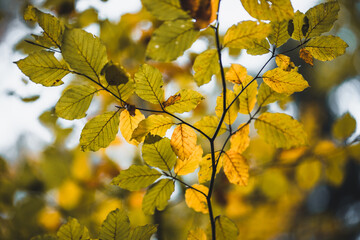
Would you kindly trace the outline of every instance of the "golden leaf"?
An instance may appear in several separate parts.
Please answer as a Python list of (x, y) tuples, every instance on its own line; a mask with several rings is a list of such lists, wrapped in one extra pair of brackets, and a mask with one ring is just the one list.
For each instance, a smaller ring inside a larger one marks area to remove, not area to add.
[(181, 99), (181, 95), (179, 92), (178, 94), (171, 96), (165, 101), (162, 104), (165, 109), (167, 107), (174, 104)]
[(312, 66), (314, 65), (313, 62), (313, 57), (309, 51), (303, 48), (301, 49), (300, 50), (300, 55), (299, 53), (300, 58), (304, 60), (307, 63)]
[(242, 84), (247, 78), (248, 77), (247, 70), (246, 68), (239, 64), (231, 64), (231, 66), (229, 70), (227, 71), (225, 76), (226, 80), (227, 80), (235, 84)]
[(250, 128), (249, 124), (242, 123), (238, 128), (237, 132), (233, 135), (231, 136), (230, 141), (231, 145), (230, 150), (237, 152), (241, 154), (242, 153), (246, 150), (250, 143), (250, 139), (249, 134)]
[[(145, 119), (144, 115), (137, 109), (134, 112), (134, 116), (132, 116), (130, 112), (127, 110), (122, 111), (120, 115), (120, 130), (122, 135), (128, 143), (136, 145), (140, 143), (136, 140), (131, 138), (134, 131), (138, 126), (141, 121)], [(143, 137), (140, 141), (140, 142), (143, 141)]]
[(203, 153), (203, 150), (201, 146), (199, 144), (194, 150), (192, 154), (187, 158), (185, 159), (180, 159), (179, 157), (175, 166), (174, 171), (177, 175), (186, 175), (195, 171), (196, 167), (197, 169), (199, 165), (200, 160), (201, 161)]
[(239, 153), (232, 150), (228, 150), (230, 151), (225, 152), (223, 156), (223, 162), (224, 172), (230, 182), (242, 186), (246, 186), (248, 182), (249, 176), (249, 166), (245, 158), (240, 154)]
[(282, 54), (278, 54), (275, 59), (277, 66), (283, 70), (288, 71), (290, 71), (295, 68), (295, 66), (293, 62), (292, 63), (290, 57), (287, 56)]
[[(193, 189), (189, 188), (188, 188), (185, 193), (185, 201), (188, 207), (192, 208), (193, 209), (198, 212), (201, 212), (205, 214), (208, 213), (208, 207), (206, 197), (201, 193)], [(206, 186), (197, 184), (193, 184), (192, 187), (201, 191), (205, 194), (209, 193), (208, 192), (208, 188)]]
[(180, 124), (175, 128), (171, 138), (171, 146), (176, 155), (181, 159), (185, 159), (189, 158), (196, 148), (197, 138), (197, 136), (194, 130), (190, 127), (184, 124)]

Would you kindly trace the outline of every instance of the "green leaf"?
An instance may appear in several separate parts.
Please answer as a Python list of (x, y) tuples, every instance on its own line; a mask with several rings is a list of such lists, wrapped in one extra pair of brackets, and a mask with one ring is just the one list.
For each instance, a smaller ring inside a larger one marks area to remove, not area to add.
[(156, 68), (146, 64), (142, 64), (139, 69), (135, 75), (136, 89), (136, 94), (141, 98), (151, 103), (156, 104), (161, 104), (164, 99), (164, 93), (162, 75), (160, 71)]
[(98, 90), (90, 85), (77, 85), (71, 87), (66, 90), (60, 98), (56, 105), (55, 110), (56, 114), (60, 117), (69, 120), (78, 119), (82, 118), (86, 116), (86, 112), (89, 107), (92, 100), (93, 96)]
[(190, 20), (177, 20), (173, 21), (167, 21), (162, 24), (159, 28), (154, 31), (150, 41), (147, 47), (146, 54), (149, 57), (154, 60), (168, 62), (176, 59), (184, 53), (184, 51), (188, 49), (198, 37), (199, 31), (194, 27), (194, 23)]
[(260, 23), (253, 21), (243, 21), (229, 28), (226, 33), (224, 37), (224, 46), (227, 47), (233, 48), (248, 49), (256, 47), (255, 43), (264, 39), (271, 33), (271, 28), (270, 24), (268, 24), (261, 22)]
[(212, 75), (217, 74), (220, 70), (217, 49), (210, 49), (203, 52), (197, 56), (194, 62), (193, 67), (195, 74), (194, 73), (194, 78), (198, 86), (200, 86), (209, 82), (211, 81)]
[(23, 73), (29, 77), (31, 81), (42, 85), (47, 87), (54, 86), (58, 86), (64, 83), (60, 80), (70, 72), (68, 68), (56, 59), (53, 52), (43, 51), (33, 52), (27, 57), (16, 62), (17, 65)]
[(81, 29), (66, 29), (63, 37), (62, 44), (62, 54), (65, 60), (70, 66), (74, 70), (90, 78), (94, 81), (100, 82), (100, 75), (101, 71), (106, 63), (108, 62), (107, 57), (106, 49), (100, 40), (100, 39), (89, 33)]
[(255, 123), (255, 127), (257, 130), (259, 135), (268, 143), (278, 148), (283, 148), (288, 149), (294, 147), (305, 146), (307, 143), (307, 136), (301, 124), (290, 116), (286, 114), (280, 113), (263, 113), (256, 119)]
[(173, 153), (170, 143), (170, 139), (166, 138), (161, 139), (161, 140), (151, 144), (146, 144), (145, 142), (142, 148), (142, 156), (145, 162), (150, 165), (161, 169), (170, 172), (171, 170), (174, 166), (176, 162), (176, 156), (174, 152)]
[(167, 205), (171, 195), (173, 193), (174, 189), (174, 184), (173, 180), (169, 179), (163, 179), (151, 186), (147, 191), (143, 199), (142, 208), (143, 212), (148, 215), (153, 215), (155, 210), (155, 208), (159, 210), (160, 211), (164, 210)]
[(135, 227), (132, 231), (131, 229), (128, 239), (131, 240), (150, 240), (151, 236), (157, 231), (157, 227), (156, 225), (148, 224), (149, 225)]
[(332, 127), (332, 133), (334, 137), (341, 141), (343, 141), (350, 137), (354, 132), (356, 129), (356, 120), (348, 113), (346, 113), (340, 118), (336, 120)]
[(288, 21), (284, 20), (286, 21), (276, 22), (271, 22), (272, 31), (268, 38), (271, 44), (276, 45), (274, 46), (279, 47), (282, 45), (287, 42), (290, 37), (289, 33), (288, 32)]
[(265, 106), (276, 101), (281, 100), (287, 97), (287, 96), (288, 95), (279, 93), (271, 89), (266, 83), (262, 83), (260, 86), (257, 97), (257, 101), (259, 106)]
[(149, 133), (154, 134), (152, 135), (164, 136), (166, 132), (174, 123), (172, 119), (172, 118), (166, 116), (160, 115), (150, 115), (149, 117), (141, 121), (138, 126), (134, 131), (132, 135), (132, 139), (139, 141), (137, 142), (141, 142), (145, 136)]
[(130, 77), (130, 76), (123, 67), (117, 64), (115, 64), (111, 61), (104, 66), (104, 67), (101, 72), (101, 74), (105, 75), (105, 78), (109, 86), (117, 86), (121, 84), (125, 84), (129, 81)]
[(339, 3), (336, 1), (330, 1), (332, 2), (328, 2), (321, 4), (320, 4), (308, 10), (305, 14), (309, 21), (309, 28), (306, 34), (306, 38), (310, 38), (316, 36), (318, 36), (323, 33), (326, 32), (330, 31), (334, 23), (337, 19), (338, 17), (338, 13), (340, 9)]
[(75, 240), (88, 239), (90, 238), (88, 230), (85, 226), (80, 225), (80, 224), (77, 219), (76, 219), (69, 217), (67, 223), (62, 225), (60, 228), (57, 233), (57, 236), (59, 240)]
[(295, 92), (300, 92), (302, 91), (309, 86), (307, 82), (303, 77), (302, 75), (295, 71), (285, 71), (279, 67), (268, 71), (264, 73), (263, 77), (263, 81), (270, 87), (275, 91), (279, 93), (283, 93), (289, 95)]
[(46, 47), (55, 46), (59, 48), (61, 48), (61, 44), (62, 36), (64, 32), (65, 28), (64, 23), (60, 21), (55, 17), (49, 14), (45, 13), (42, 12), (30, 5), (25, 9), (24, 15), (24, 19), (27, 21), (34, 21), (38, 23), (40, 27), (44, 30), (43, 35), (44, 36), (35, 36), (35, 39), (37, 39), (37, 41), (42, 43), (46, 43)]
[(254, 55), (262, 55), (270, 52), (270, 45), (267, 39), (263, 39), (259, 41), (254, 41), (254, 47), (247, 49), (247, 54)]
[(188, 112), (196, 108), (197, 106), (204, 98), (201, 94), (196, 91), (189, 89), (183, 89), (181, 90), (175, 94), (177, 96), (178, 94), (179, 98), (174, 103), (165, 107), (165, 110), (171, 113), (181, 113)]
[(105, 220), (102, 224), (99, 238), (102, 240), (119, 240), (128, 239), (129, 232), (130, 228), (130, 222), (128, 217), (125, 211), (124, 210), (116, 209), (108, 214)]
[(190, 18), (188, 14), (181, 8), (181, 5), (179, 0), (142, 0), (142, 3), (147, 10), (154, 16), (158, 19), (163, 21), (181, 19), (188, 19)]
[(111, 184), (120, 186), (120, 187), (128, 190), (133, 191), (139, 190), (147, 187), (160, 177), (162, 174), (158, 171), (154, 169), (149, 168), (148, 166), (132, 165), (129, 169), (120, 171), (120, 174), (112, 180)]
[(221, 215), (215, 218), (216, 238), (218, 240), (232, 240), (237, 239), (239, 232), (238, 228), (234, 222), (227, 217)]
[[(194, 126), (202, 131), (207, 135), (211, 137), (214, 134), (219, 123), (219, 118), (215, 116), (204, 116), (203, 118), (194, 124)], [(224, 133), (227, 129), (224, 123), (223, 122), (219, 131), (218, 136)]]
[(125, 84), (121, 84), (117, 86), (111, 86), (111, 85), (107, 87), (109, 91), (113, 93), (114, 95), (118, 97), (124, 101), (128, 100), (129, 97), (134, 93), (135, 89), (135, 83), (132, 79), (128, 79), (130, 80)]
[(112, 112), (108, 112), (97, 116), (90, 120), (85, 126), (82, 131), (80, 141), (81, 149), (84, 151), (90, 150), (95, 151), (99, 150), (100, 148), (104, 148), (108, 146), (115, 138), (119, 128), (119, 113), (117, 110)]
[(333, 36), (318, 36), (320, 37), (315, 37), (310, 40), (307, 44), (305, 48), (305, 49), (309, 51), (312, 56), (316, 59), (323, 61), (329, 61), (334, 59), (339, 56), (344, 54), (346, 49), (349, 45), (340, 38), (341, 37)]

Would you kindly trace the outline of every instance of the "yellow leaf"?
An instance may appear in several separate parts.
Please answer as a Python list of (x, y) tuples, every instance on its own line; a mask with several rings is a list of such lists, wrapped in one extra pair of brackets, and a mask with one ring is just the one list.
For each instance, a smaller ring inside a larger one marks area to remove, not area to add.
[(271, 44), (276, 45), (274, 46), (279, 47), (282, 45), (287, 42), (290, 37), (288, 30), (288, 22), (289, 21), (285, 20), (280, 22), (275, 22), (273, 21), (270, 23), (272, 27), (272, 31), (268, 38)]
[(68, 210), (74, 209), (80, 202), (82, 194), (82, 190), (74, 181), (70, 180), (67, 180), (63, 182), (63, 184), (59, 187), (58, 192), (58, 203), (63, 209)]
[[(120, 117), (120, 130), (122, 135), (128, 143), (132, 144), (137, 145), (140, 143), (134, 139), (132, 139), (132, 135), (134, 131), (138, 126), (141, 121), (145, 119), (144, 115), (137, 109), (136, 109), (134, 113), (135, 113), (133, 117), (128, 110), (125, 110), (121, 112)], [(140, 141), (141, 142), (143, 141), (143, 137)]]
[(246, 86), (242, 83), (246, 81), (249, 75), (247, 73), (247, 69), (241, 65), (239, 64), (231, 64), (231, 66), (229, 70), (227, 71), (225, 76), (226, 80), (227, 80), (235, 84), (241, 84), (244, 86)]
[(258, 131), (258, 134), (268, 143), (276, 147), (290, 149), (288, 148), (303, 146), (307, 144), (307, 137), (305, 132), (301, 124), (290, 116), (282, 113), (263, 113), (256, 119), (255, 123), (255, 127)]
[(175, 98), (171, 99), (170, 98), (166, 101), (168, 105), (164, 106), (166, 111), (170, 112), (171, 113), (179, 113), (188, 112), (196, 108), (197, 106), (204, 98), (201, 94), (196, 91), (189, 89), (183, 89), (171, 97)]
[(192, 128), (187, 125), (183, 124), (180, 124), (175, 128), (171, 138), (171, 146), (176, 155), (181, 159), (184, 160), (190, 157), (193, 152), (195, 151), (196, 147), (197, 140), (197, 136), (195, 132)]
[[(219, 123), (219, 118), (215, 116), (204, 116), (203, 118), (194, 124), (194, 126), (202, 131), (207, 135), (211, 137), (212, 137), (215, 132), (217, 127)], [(224, 133), (227, 129), (224, 123), (223, 122), (218, 133), (218, 136)], [(202, 134), (201, 136), (203, 136)]]
[(262, 22), (258, 23), (254, 21), (243, 21), (229, 28), (226, 33), (224, 37), (224, 46), (227, 47), (234, 48), (247, 49), (255, 47), (255, 42), (265, 39), (271, 32), (271, 26), (268, 24)]
[(195, 25), (199, 27), (200, 29), (205, 28), (216, 19), (216, 12), (217, 14), (219, 0), (181, 0), (181, 4), (184, 10), (185, 10), (190, 13), (191, 17), (195, 19), (196, 21)]
[(142, 0), (142, 3), (147, 10), (154, 16), (158, 19), (163, 21), (181, 19), (185, 19), (190, 18), (186, 11), (183, 10), (179, 0)]
[(250, 128), (249, 124), (248, 124), (242, 123), (244, 124), (239, 125), (238, 129), (235, 134), (231, 136), (230, 141), (231, 145), (230, 150), (237, 152), (241, 154), (242, 153), (246, 150), (250, 143), (250, 139), (249, 134)]
[(194, 150), (192, 154), (187, 158), (185, 159), (180, 159), (179, 157), (175, 166), (174, 171), (177, 175), (186, 175), (195, 171), (196, 167), (197, 169), (199, 165), (200, 160), (201, 161), (203, 153), (203, 150), (201, 146), (199, 144)]
[(288, 180), (282, 171), (278, 169), (271, 169), (266, 171), (262, 174), (260, 182), (260, 188), (264, 195), (271, 199), (276, 199), (280, 197), (288, 190), (289, 186)]
[(258, 105), (262, 107), (263, 106), (265, 106), (271, 103), (276, 101), (281, 100), (287, 97), (287, 96), (288, 95), (279, 93), (273, 90), (265, 83), (261, 83), (258, 93), (257, 98)]
[(320, 37), (315, 37), (310, 40), (307, 44), (305, 48), (314, 58), (323, 61), (327, 61), (332, 60), (339, 56), (344, 54), (347, 47), (348, 47), (347, 43), (343, 41), (340, 37), (334, 36), (318, 36)]
[(285, 71), (290, 71), (295, 68), (295, 66), (293, 62), (292, 63), (290, 57), (287, 56), (282, 54), (280, 54), (276, 56), (275, 60), (278, 67)]
[(165, 101), (162, 103), (163, 108), (164, 107), (165, 108), (172, 105), (177, 102), (181, 99), (181, 94), (176, 94), (172, 96), (171, 96)]
[(267, 39), (261, 39), (263, 40), (255, 41), (254, 43), (254, 47), (248, 48), (247, 50), (247, 54), (254, 55), (260, 55), (265, 54), (270, 52), (270, 45)]
[(194, 62), (193, 67), (195, 74), (194, 73), (194, 78), (198, 86), (200, 86), (209, 82), (214, 74), (217, 74), (220, 70), (218, 55), (217, 49), (210, 49), (203, 52), (197, 56)]
[(162, 75), (160, 71), (156, 68), (147, 64), (140, 65), (140, 67), (136, 74), (135, 73), (136, 90), (135, 90), (137, 95), (144, 100), (154, 104), (161, 104), (164, 99), (164, 93)]
[(313, 188), (318, 182), (320, 180), (322, 169), (322, 163), (317, 160), (311, 159), (307, 159), (302, 161), (300, 165), (296, 167), (296, 179), (298, 184), (302, 189), (309, 190)]
[[(192, 208), (193, 209), (198, 212), (201, 212), (205, 214), (208, 213), (208, 207), (206, 197), (201, 193), (193, 189), (189, 188), (185, 191), (185, 201), (188, 207)], [(208, 194), (208, 189), (206, 186), (197, 184), (192, 185), (192, 187), (198, 190), (203, 192), (204, 194)]]
[[(237, 117), (239, 109), (239, 102), (237, 98), (236, 100), (232, 105), (225, 115), (224, 122), (229, 125), (234, 123)], [(215, 112), (218, 117), (221, 117), (223, 113), (223, 94), (221, 94), (221, 95), (217, 97), (216, 102)], [(234, 100), (236, 96), (234, 92), (228, 89), (227, 88), (226, 95), (226, 107), (228, 107), (233, 100)]]
[(295, 71), (287, 71), (283, 70), (280, 68), (275, 68), (264, 73), (263, 78), (264, 82), (269, 86), (275, 91), (279, 93), (284, 93), (289, 95), (295, 92), (300, 92), (302, 91), (309, 86), (307, 82), (302, 76), (302, 75)]
[(153, 215), (155, 211), (155, 208), (159, 210), (160, 211), (164, 210), (167, 205), (175, 186), (173, 180), (169, 179), (162, 179), (156, 183), (149, 188), (146, 193), (143, 199), (142, 208), (143, 212), (148, 215)]
[(31, 81), (42, 85), (48, 87), (53, 86), (57, 86), (63, 84), (62, 78), (66, 76), (70, 71), (66, 66), (58, 61), (55, 57), (53, 52), (43, 51), (39, 51), (41, 52), (36, 52), (29, 54), (29, 56), (16, 62), (17, 65), (24, 74), (29, 77)]
[(341, 141), (343, 141), (350, 137), (354, 132), (356, 129), (356, 120), (348, 113), (346, 113), (340, 118), (336, 120), (332, 127), (332, 133), (334, 137)]
[(299, 57), (302, 59), (307, 63), (312, 66), (314, 65), (313, 62), (313, 57), (311, 53), (307, 49), (303, 48), (301, 50), (300, 48)]
[[(247, 78), (243, 81), (242, 85), (235, 85), (234, 88), (234, 92), (236, 96), (240, 93), (241, 93), (239, 99), (238, 97), (239, 107), (239, 112), (243, 114), (249, 114), (253, 109), (256, 103), (256, 101), (257, 89), (258, 85), (256, 80), (253, 80), (253, 77), (249, 76), (247, 76)], [(247, 86), (245, 89), (243, 87)]]
[(134, 139), (139, 142), (142, 142), (145, 136), (149, 133), (160, 136), (160, 137), (164, 136), (167, 130), (174, 124), (172, 119), (169, 117), (161, 115), (150, 115), (149, 117), (139, 122), (138, 127), (134, 130), (132, 134), (131, 139)]
[(190, 230), (187, 236), (187, 240), (207, 240), (206, 233), (204, 232), (205, 231), (199, 228), (197, 228), (193, 230)]
[(254, 0), (241, 0), (243, 6), (248, 13), (253, 17), (259, 20), (264, 20), (279, 21), (292, 19), (293, 15), (294, 15), (293, 11), (294, 11), (292, 6), (290, 0), (260, 0), (262, 1)]
[(76, 150), (74, 154), (73, 163), (72, 161), (71, 172), (73, 177), (74, 175), (74, 178), (82, 181), (86, 181), (90, 180), (92, 176), (91, 172), (92, 172), (90, 160), (88, 154), (78, 150)]
[(71, 68), (78, 72), (87, 76), (94, 81), (100, 82), (100, 75), (101, 71), (107, 62), (108, 62), (106, 49), (104, 45), (100, 40), (100, 39), (89, 33), (81, 29), (66, 29), (63, 36), (61, 48), (63, 59), (69, 64)]
[(294, 30), (291, 36), (291, 38), (292, 38), (299, 41), (305, 37), (303, 33), (303, 28), (305, 21), (304, 22), (305, 16), (305, 14), (299, 11), (297, 11), (294, 16), (293, 20), (292, 21), (294, 28)]
[(328, 2), (321, 4), (320, 4), (308, 10), (305, 14), (308, 19), (309, 23), (309, 28), (306, 34), (306, 38), (310, 38), (315, 36), (319, 36), (322, 33), (330, 31), (334, 23), (337, 19), (338, 17), (338, 13), (340, 9), (339, 3), (336, 1), (330, 1), (332, 2)]
[(232, 150), (228, 150), (230, 151), (225, 152), (223, 156), (223, 164), (224, 172), (230, 182), (241, 186), (246, 186), (248, 182), (249, 176), (249, 166), (246, 159), (240, 154), (239, 153)]
[[(200, 183), (203, 183), (208, 181), (211, 179), (212, 169), (212, 165), (211, 154), (208, 154), (202, 158), (200, 162), (200, 169), (198, 173), (198, 179)], [(217, 162), (216, 174), (219, 173), (220, 170), (222, 166), (222, 162), (220, 157), (218, 164)], [(215, 160), (217, 160), (219, 156), (219, 154), (217, 151), (215, 154)]]

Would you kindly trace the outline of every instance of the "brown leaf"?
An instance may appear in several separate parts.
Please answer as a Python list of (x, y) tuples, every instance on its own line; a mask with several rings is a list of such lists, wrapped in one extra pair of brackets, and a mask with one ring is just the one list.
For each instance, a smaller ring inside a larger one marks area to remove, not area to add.
[(303, 48), (301, 49), (300, 50), (300, 58), (304, 60), (307, 63), (312, 66), (314, 65), (313, 62), (313, 57), (309, 51)]
[(172, 105), (181, 99), (181, 95), (180, 93), (169, 97), (167, 100), (162, 103), (163, 107), (165, 108), (171, 105)]
[(184, 10), (188, 11), (191, 17), (195, 19), (196, 19), (196, 21), (195, 25), (199, 27), (201, 29), (208, 27), (208, 25), (216, 19), (216, 15), (218, 7), (219, 0), (181, 0), (181, 5)]

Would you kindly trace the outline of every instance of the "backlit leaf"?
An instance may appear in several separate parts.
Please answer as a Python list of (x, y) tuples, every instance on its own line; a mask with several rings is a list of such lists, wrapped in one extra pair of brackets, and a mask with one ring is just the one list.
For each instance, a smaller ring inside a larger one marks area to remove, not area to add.
[(180, 1), (178, 0), (142, 0), (142, 3), (147, 10), (158, 19), (163, 21), (170, 20), (182, 19), (186, 19), (190, 18), (186, 11), (184, 11), (181, 7)]
[(201, 29), (205, 28), (216, 19), (219, 4), (219, 0), (180, 0), (182, 5), (183, 9), (187, 11), (196, 21), (195, 25)]
[(36, 36), (41, 43), (47, 42), (46, 47), (56, 46), (56, 47), (60, 48), (61, 46), (62, 35), (63, 35), (65, 28), (64, 23), (60, 21), (55, 17), (49, 14), (45, 13), (42, 12), (30, 5), (25, 9), (24, 15), (24, 19), (27, 21), (33, 21), (37, 22), (44, 32), (43, 31), (43, 36)]
[(69, 217), (67, 223), (62, 225), (58, 231), (57, 234), (58, 239), (61, 240), (78, 240), (90, 238), (87, 228), (81, 225), (78, 221), (79, 220)]
[(156, 68), (147, 64), (142, 64), (144, 65), (141, 65), (138, 71), (135, 75), (136, 89), (136, 94), (143, 99), (151, 103), (156, 104), (160, 104), (163, 102), (164, 98), (164, 93), (162, 75), (160, 71)]
[(147, 187), (160, 177), (162, 174), (158, 171), (154, 169), (152, 169), (147, 166), (136, 165), (132, 165), (129, 169), (125, 170), (121, 170), (119, 175), (112, 180), (111, 184), (120, 186), (120, 187), (128, 190), (133, 191), (139, 190)]
[[(234, 123), (237, 117), (239, 109), (239, 102), (237, 98), (236, 101), (232, 105), (225, 115), (224, 122), (229, 125)], [(221, 117), (223, 113), (223, 94), (222, 94), (218, 97), (217, 98), (216, 103), (215, 112), (218, 117)], [(226, 107), (228, 107), (233, 100), (234, 100), (236, 96), (234, 92), (228, 89), (227, 88), (226, 101)]]
[(276, 147), (281, 148), (290, 149), (288, 148), (303, 146), (307, 144), (307, 137), (302, 125), (298, 121), (294, 119), (290, 116), (282, 113), (263, 113), (256, 119), (255, 123), (255, 127), (257, 130), (259, 135), (268, 143)]
[(154, 60), (168, 62), (176, 59), (184, 53), (193, 43), (197, 39), (199, 31), (194, 28), (194, 23), (190, 20), (183, 20), (179, 19), (174, 21), (168, 21), (164, 22), (161, 26), (154, 31), (150, 41), (147, 47), (146, 54), (149, 57)]
[[(120, 117), (120, 130), (122, 135), (128, 143), (136, 145), (140, 143), (134, 139), (132, 139), (132, 135), (134, 131), (138, 126), (141, 121), (145, 119), (144, 115), (137, 109), (134, 112), (134, 116), (132, 116), (128, 110), (125, 110), (121, 112)], [(143, 140), (142, 138), (140, 142)]]
[(168, 99), (162, 103), (162, 106), (165, 108), (172, 105), (181, 99), (181, 94), (176, 94), (171, 96)]
[[(188, 207), (192, 208), (193, 209), (198, 212), (201, 212), (205, 214), (208, 213), (208, 207), (206, 197), (201, 193), (193, 189), (189, 188), (185, 190), (185, 201)], [(208, 194), (209, 189), (205, 186), (204, 185), (194, 184), (192, 187), (204, 193), (204, 194)]]
[(217, 49), (210, 49), (203, 52), (196, 57), (193, 67), (195, 74), (194, 73), (194, 78), (198, 86), (200, 86), (209, 82), (214, 74), (217, 74), (220, 70), (219, 61), (218, 56)]
[(264, 82), (269, 86), (275, 91), (279, 93), (284, 93), (289, 95), (295, 92), (300, 92), (302, 91), (309, 86), (307, 82), (302, 76), (302, 75), (295, 71), (286, 71), (280, 68), (275, 68), (264, 73), (263, 78)]
[(296, 69), (296, 68), (293, 62), (292, 63), (290, 57), (287, 56), (282, 54), (278, 54), (275, 59), (276, 63), (278, 67), (285, 71), (291, 71), (292, 69)]
[(353, 134), (356, 129), (356, 120), (348, 113), (346, 113), (340, 118), (336, 120), (332, 127), (332, 133), (334, 137), (341, 141), (343, 141), (345, 140)]
[[(243, 82), (242, 85), (235, 85), (234, 87), (234, 91), (235, 95), (237, 95), (241, 92), (239, 99), (238, 97), (239, 107), (239, 112), (243, 114), (248, 114), (252, 111), (254, 107), (256, 102), (257, 89), (258, 85), (256, 80), (252, 81), (254, 77), (248, 76), (247, 77)], [(246, 86), (247, 86), (244, 90), (242, 89)]]
[(173, 120), (169, 117), (161, 115), (150, 115), (149, 117), (139, 122), (138, 127), (133, 131), (131, 139), (135, 139), (136, 141), (141, 142), (145, 136), (149, 133), (154, 134), (152, 135), (164, 136), (167, 130), (174, 124)]
[(312, 66), (314, 65), (313, 63), (313, 59), (314, 59), (311, 53), (307, 49), (303, 48), (301, 49), (300, 49), (299, 53), (299, 57), (305, 61), (307, 63)]
[(249, 75), (247, 73), (247, 69), (241, 65), (239, 64), (231, 64), (231, 65), (230, 69), (226, 72), (225, 76), (226, 80), (227, 80), (235, 84), (241, 84), (244, 86), (246, 86), (242, 83), (246, 81)]
[(77, 85), (67, 89), (60, 98), (56, 105), (55, 110), (56, 114), (60, 117), (69, 120), (78, 119), (82, 118), (86, 116), (86, 112), (89, 107), (92, 100), (93, 96), (98, 90), (90, 85)]
[(307, 44), (305, 48), (314, 58), (323, 61), (327, 61), (332, 60), (339, 56), (344, 54), (347, 47), (348, 47), (347, 43), (343, 41), (340, 37), (334, 36), (318, 36), (320, 37), (315, 37), (310, 40)]
[(264, 0), (260, 1), (256, 0), (241, 0), (243, 6), (248, 13), (253, 17), (259, 20), (268, 20), (277, 21), (288, 20), (292, 18), (294, 13), (292, 12), (294, 11), (292, 6), (290, 0)]
[(62, 41), (62, 55), (65, 60), (70, 66), (74, 70), (89, 77), (94, 81), (100, 82), (100, 75), (101, 71), (107, 62), (108, 62), (107, 57), (106, 49), (100, 39), (89, 33), (81, 29), (66, 29)]
[(190, 157), (191, 153), (192, 154), (196, 148), (197, 138), (197, 136), (194, 130), (189, 126), (184, 124), (179, 124), (174, 130), (171, 139), (171, 146), (173, 150), (178, 157), (183, 160)]
[(129, 79), (127, 83), (118, 85), (117, 86), (115, 85), (112, 86), (110, 85), (107, 87), (109, 91), (119, 98), (120, 98), (124, 101), (128, 100), (129, 97), (134, 93), (135, 89), (135, 82), (131, 79)]
[(143, 199), (142, 208), (143, 212), (148, 215), (153, 215), (155, 211), (155, 208), (159, 210), (160, 211), (164, 210), (167, 205), (171, 195), (173, 193), (174, 189), (174, 184), (173, 180), (169, 179), (163, 179), (156, 183), (148, 189)]
[(306, 34), (306, 38), (310, 38), (316, 36), (318, 36), (323, 33), (326, 32), (330, 31), (334, 23), (337, 19), (338, 17), (338, 13), (340, 9), (339, 3), (336, 1), (332, 1), (324, 3), (323, 3), (316, 6), (308, 10), (305, 14), (309, 21), (309, 28)]
[(187, 240), (207, 240), (206, 234), (205, 231), (199, 228), (195, 228), (197, 229), (191, 230), (189, 231), (187, 236)]
[(198, 167), (201, 160), (202, 159), (203, 151), (202, 147), (199, 144), (194, 150), (191, 155), (187, 158), (186, 159), (182, 159), (178, 158), (174, 171), (177, 175), (186, 175), (195, 171)]
[(315, 159), (309, 159), (302, 161), (296, 168), (295, 175), (298, 185), (303, 189), (308, 190), (312, 189), (318, 182), (320, 180), (322, 172), (322, 166), (321, 162), (320, 162)]
[(242, 123), (244, 124), (239, 125), (237, 132), (231, 136), (230, 141), (231, 145), (230, 149), (241, 154), (242, 153), (246, 150), (250, 143), (250, 139), (249, 134), (250, 128), (249, 124), (248, 124)]
[[(203, 118), (194, 124), (194, 126), (202, 131), (207, 135), (211, 137), (212, 136), (213, 136), (219, 123), (219, 118), (215, 116), (204, 116)], [(224, 133), (227, 129), (224, 123), (223, 122), (218, 133), (218, 136)]]
[(157, 227), (156, 225), (148, 224), (144, 226), (138, 226), (131, 230), (128, 239), (131, 240), (150, 240), (151, 236), (157, 231)]
[(277, 22), (271, 22), (272, 31), (268, 38), (271, 44), (273, 44), (277, 47), (279, 47), (286, 43), (290, 37), (289, 33), (288, 32), (288, 21), (284, 20), (285, 21)]
[(129, 80), (130, 76), (123, 67), (117, 64), (112, 63), (112, 61), (109, 61), (104, 67), (101, 72), (101, 74), (105, 75), (105, 78), (108, 84), (112, 86), (117, 86), (121, 84), (126, 84)]
[(173, 152), (171, 148), (170, 141), (168, 138), (164, 138), (160, 140), (150, 144), (148, 144), (145, 142), (142, 148), (142, 156), (145, 162), (150, 165), (154, 167), (156, 167), (166, 171), (171, 171), (176, 162), (176, 156), (174, 152)]
[(255, 47), (255, 42), (265, 39), (271, 32), (271, 28), (270, 24), (267, 24), (262, 22), (258, 23), (254, 21), (243, 21), (229, 28), (226, 33), (224, 37), (224, 46), (234, 48), (247, 49)]
[(273, 90), (265, 83), (261, 83), (258, 93), (257, 97), (257, 101), (259, 106), (265, 106), (276, 101), (281, 100), (287, 97), (287, 95), (285, 94), (279, 93)]
[[(212, 169), (212, 165), (211, 154), (208, 154), (202, 158), (200, 162), (200, 169), (198, 173), (198, 177), (199, 183), (203, 183), (208, 181), (211, 179)], [(219, 173), (222, 166), (222, 162), (220, 158), (218, 164), (217, 162), (216, 174)], [(217, 151), (215, 154), (215, 160), (217, 160), (219, 156), (219, 154)]]
[(303, 34), (303, 31), (302, 31), (304, 23), (305, 14), (299, 11), (297, 11), (294, 16), (294, 18), (292, 22), (294, 27), (294, 30), (291, 36), (291, 38), (292, 38), (299, 41), (305, 37)]
[(237, 239), (239, 232), (238, 228), (234, 222), (227, 217), (221, 215), (215, 218), (216, 238), (218, 240), (230, 240)]
[(247, 186), (249, 177), (249, 166), (246, 159), (239, 153), (232, 150), (229, 150), (223, 154), (223, 166), (224, 172), (230, 182), (241, 186)]
[(91, 150), (92, 151), (96, 151), (100, 149), (100, 148), (104, 148), (108, 146), (115, 138), (118, 131), (119, 125), (119, 114), (118, 110), (113, 112), (108, 112), (97, 116), (90, 120), (85, 126), (82, 131), (80, 139), (80, 144), (83, 151)]
[(267, 39), (262, 39), (262, 40), (254, 42), (254, 47), (247, 49), (247, 54), (254, 55), (262, 55), (270, 52), (270, 45)]
[(54, 86), (58, 86), (64, 83), (60, 80), (70, 72), (68, 68), (63, 64), (58, 61), (54, 56), (54, 52), (43, 51), (38, 52), (33, 52), (27, 57), (16, 62), (17, 65), (23, 73), (29, 77), (31, 81), (41, 84), (47, 87)]
[(128, 217), (125, 211), (123, 210), (117, 209), (115, 210), (110, 212), (107, 216), (101, 227), (100, 234), (99, 238), (103, 240), (118, 240), (127, 239), (127, 238), (129, 234), (130, 226), (130, 222)]
[(165, 110), (171, 113), (179, 113), (188, 112), (196, 108), (197, 106), (204, 98), (201, 94), (196, 91), (189, 89), (183, 89), (174, 95), (180, 97), (172, 103), (172, 104), (165, 107)]

